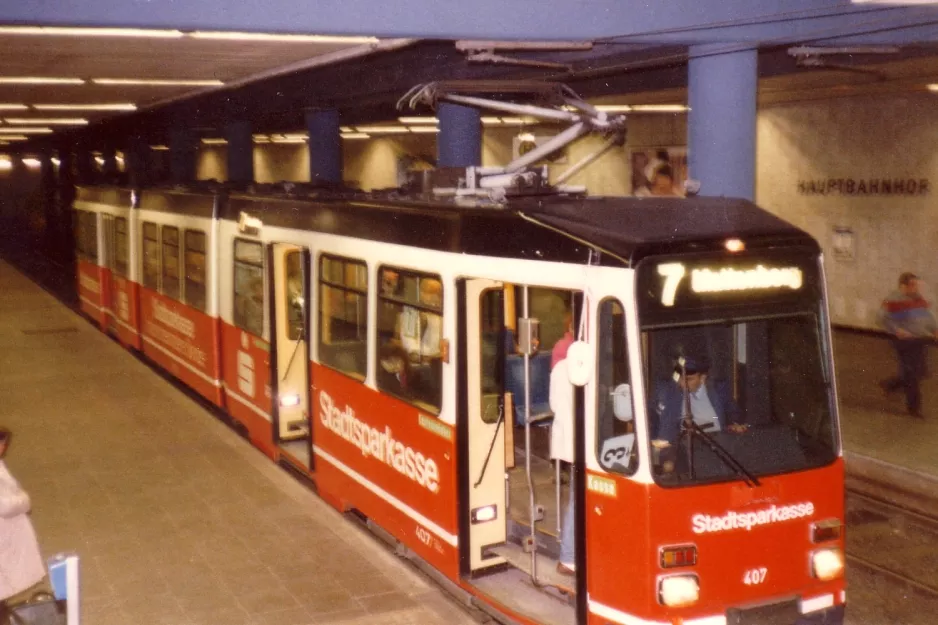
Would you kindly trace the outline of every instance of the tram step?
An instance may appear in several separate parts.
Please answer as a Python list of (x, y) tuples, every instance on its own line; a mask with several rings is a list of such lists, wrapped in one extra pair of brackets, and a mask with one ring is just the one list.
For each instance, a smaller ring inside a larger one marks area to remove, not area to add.
[[(540, 584), (560, 589), (569, 589), (575, 586), (575, 577), (563, 575), (557, 572), (557, 560), (539, 552), (536, 556), (537, 580)], [(523, 548), (519, 545), (510, 542), (487, 548), (487, 550), (503, 558), (514, 567), (530, 575), (532, 566), (531, 555), (524, 552)]]

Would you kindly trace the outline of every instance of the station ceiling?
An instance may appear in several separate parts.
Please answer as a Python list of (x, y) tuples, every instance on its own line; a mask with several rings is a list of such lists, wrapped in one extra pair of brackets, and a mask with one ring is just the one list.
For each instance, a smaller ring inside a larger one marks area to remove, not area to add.
[[(584, 49), (572, 42), (554, 42), (551, 50), (492, 50), (495, 55), (523, 63), (472, 62), (463, 42), (433, 39), (380, 39), (365, 35), (340, 38), (308, 36), (280, 39), (237, 36), (222, 38), (214, 31), (149, 31), (150, 36), (30, 27), (0, 27), (0, 142), (20, 128), (45, 125), (24, 123), (44, 119), (87, 120), (85, 125), (51, 125), (52, 134), (28, 134), (28, 141), (13, 144), (9, 150), (86, 137), (122, 147), (130, 136), (141, 136), (152, 143), (164, 143), (172, 127), (194, 127), (203, 137), (220, 136), (226, 122), (248, 120), (257, 132), (286, 132), (304, 129), (303, 114), (312, 108), (338, 108), (346, 125), (391, 120), (403, 113), (395, 109), (396, 100), (417, 83), (446, 79), (545, 79), (566, 82), (583, 96), (605, 103), (657, 104), (686, 103), (688, 47), (683, 44), (622, 40), (596, 41)], [(762, 105), (868, 94), (922, 93), (938, 80), (938, 46), (929, 42), (898, 45), (818, 45), (797, 40), (760, 46), (760, 101)], [(76, 108), (95, 104), (122, 105), (126, 110), (99, 110)], [(815, 53), (795, 57), (791, 48), (810, 44)], [(62, 79), (58, 83), (38, 84), (25, 79)], [(726, 52), (740, 48), (740, 44), (724, 44)]]

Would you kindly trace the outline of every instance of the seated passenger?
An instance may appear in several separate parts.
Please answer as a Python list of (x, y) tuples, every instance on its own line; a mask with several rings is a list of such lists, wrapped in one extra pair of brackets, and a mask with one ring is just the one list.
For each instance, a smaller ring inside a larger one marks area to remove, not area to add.
[[(442, 319), (440, 314), (425, 311), (409, 306), (405, 306), (398, 320), (398, 329), (401, 345), (411, 361), (416, 363), (423, 362), (440, 357), (440, 341), (442, 337)], [(436, 310), (441, 310), (442, 302), (442, 286), (438, 280), (425, 278), (420, 280), (419, 300), (421, 304)]]

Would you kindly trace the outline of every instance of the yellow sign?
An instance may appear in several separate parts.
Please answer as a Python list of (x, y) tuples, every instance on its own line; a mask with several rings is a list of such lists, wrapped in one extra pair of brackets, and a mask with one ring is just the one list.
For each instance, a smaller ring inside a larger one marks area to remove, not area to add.
[(617, 497), (617, 483), (612, 479), (591, 474), (587, 474), (587, 489), (602, 495), (614, 498)]

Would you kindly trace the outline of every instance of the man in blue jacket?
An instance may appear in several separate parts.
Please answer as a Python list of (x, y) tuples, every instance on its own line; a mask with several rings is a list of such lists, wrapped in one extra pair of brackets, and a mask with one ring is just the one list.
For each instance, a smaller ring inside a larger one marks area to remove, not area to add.
[(711, 380), (708, 376), (710, 365), (705, 357), (698, 356), (686, 358), (683, 368), (679, 365), (675, 367), (673, 377), (656, 388), (654, 411), (658, 416), (658, 425), (656, 439), (674, 445), (679, 443), (685, 409), (685, 388), (689, 396), (690, 411), (695, 423), (708, 433), (723, 431), (741, 432), (746, 430), (746, 426), (738, 423), (739, 411), (733, 398), (730, 386), (726, 380)]

